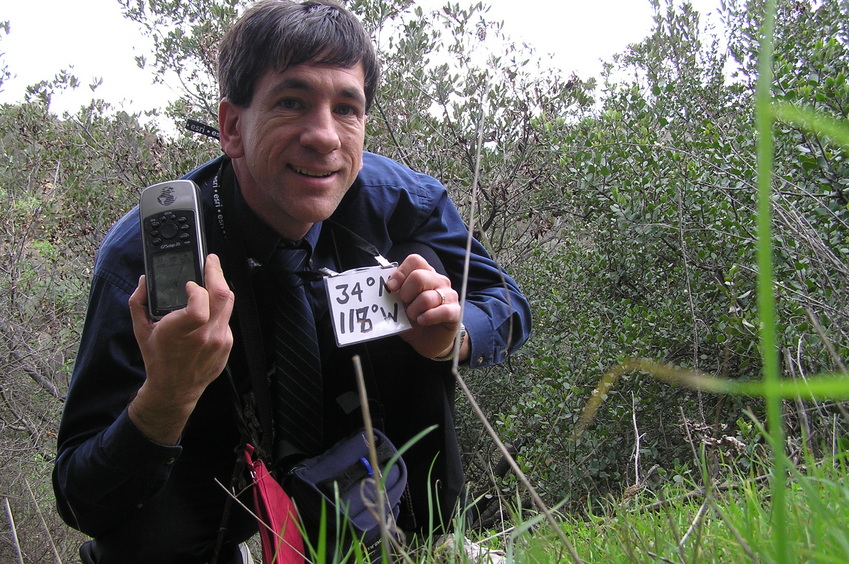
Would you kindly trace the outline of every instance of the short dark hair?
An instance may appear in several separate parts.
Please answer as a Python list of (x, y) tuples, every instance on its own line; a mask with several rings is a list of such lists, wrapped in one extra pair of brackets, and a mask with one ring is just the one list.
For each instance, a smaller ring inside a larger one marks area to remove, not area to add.
[(251, 7), (224, 36), (219, 47), (218, 64), (219, 91), (222, 98), (227, 98), (234, 104), (245, 107), (249, 106), (252, 100), (256, 83), (265, 72), (271, 69), (281, 72), (296, 65), (310, 63), (352, 68), (361, 62), (365, 73), (364, 91), (366, 98), (366, 112), (370, 108), (379, 82), (379, 66), (372, 40), (358, 19), (347, 9), (332, 0), (309, 0), (302, 2), (287, 0), (262, 0)]

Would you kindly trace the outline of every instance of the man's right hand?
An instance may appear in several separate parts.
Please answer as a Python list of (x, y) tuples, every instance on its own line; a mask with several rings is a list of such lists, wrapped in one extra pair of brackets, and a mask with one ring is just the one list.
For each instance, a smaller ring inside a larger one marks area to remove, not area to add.
[(161, 444), (177, 444), (189, 417), (206, 387), (220, 375), (226, 365), (233, 343), (233, 337), (229, 324), (234, 302), (234, 296), (224, 277), (218, 257), (211, 253), (207, 258), (204, 270), (205, 288), (190, 281), (186, 286), (188, 301), (186, 308), (172, 312), (155, 323), (148, 317), (146, 285), (143, 275), (129, 302), (135, 336), (144, 359), (146, 380), (129, 406), (128, 413), (131, 420), (148, 438)]

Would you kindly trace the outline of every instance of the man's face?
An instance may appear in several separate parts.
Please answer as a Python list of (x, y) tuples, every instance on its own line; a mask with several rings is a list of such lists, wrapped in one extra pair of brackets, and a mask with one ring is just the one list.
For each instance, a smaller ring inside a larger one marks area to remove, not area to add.
[(232, 159), (244, 198), (254, 212), (286, 238), (296, 240), (302, 238), (313, 223), (324, 220), (332, 214), (361, 169), (366, 117), (365, 113), (364, 72), (361, 63), (352, 68), (302, 64), (280, 72), (269, 70), (257, 82), (251, 106), (241, 108), (224, 99), (219, 109), (222, 148)]

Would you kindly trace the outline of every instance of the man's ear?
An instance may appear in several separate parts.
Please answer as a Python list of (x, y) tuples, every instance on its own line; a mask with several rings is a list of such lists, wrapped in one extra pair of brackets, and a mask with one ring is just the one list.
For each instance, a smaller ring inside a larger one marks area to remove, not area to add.
[(241, 158), (244, 154), (243, 140), (241, 133), (242, 122), (241, 121), (241, 108), (237, 106), (225, 98), (219, 104), (218, 112), (220, 139), (221, 146), (224, 152), (232, 159)]

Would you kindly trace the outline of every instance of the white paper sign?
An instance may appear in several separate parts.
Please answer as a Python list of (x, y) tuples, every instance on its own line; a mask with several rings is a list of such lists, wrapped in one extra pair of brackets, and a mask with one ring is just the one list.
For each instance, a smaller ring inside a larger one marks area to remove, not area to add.
[(377, 266), (351, 270), (324, 279), (326, 286), (335, 336), (339, 347), (397, 334), (412, 327), (397, 295), (389, 292), (384, 285), (397, 267), (388, 268)]

